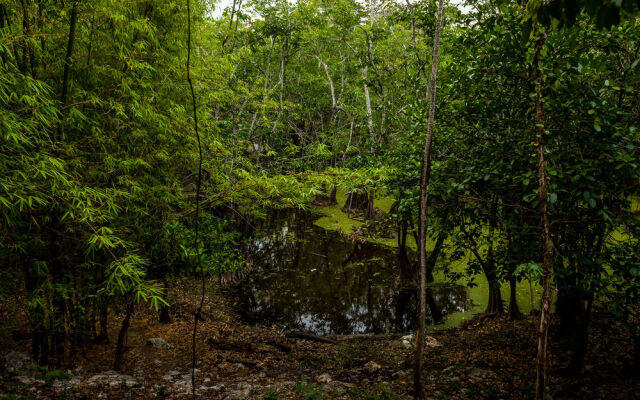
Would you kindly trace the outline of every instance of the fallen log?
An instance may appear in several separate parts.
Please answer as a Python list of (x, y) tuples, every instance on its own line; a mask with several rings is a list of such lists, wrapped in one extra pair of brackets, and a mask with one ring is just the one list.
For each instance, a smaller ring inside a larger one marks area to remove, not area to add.
[(323, 343), (331, 344), (335, 344), (339, 343), (335, 340), (326, 337), (315, 335), (307, 332), (297, 331), (291, 331), (284, 334), (288, 338), (295, 338), (318, 342)]
[(218, 350), (229, 350), (239, 352), (256, 352), (256, 347), (253, 343), (249, 343), (245, 342), (224, 340), (219, 340), (215, 338), (208, 338), (207, 341), (210, 346)]
[(288, 344), (280, 341), (274, 340), (269, 340), (265, 343), (276, 348), (285, 353), (289, 353), (292, 351), (292, 347)]

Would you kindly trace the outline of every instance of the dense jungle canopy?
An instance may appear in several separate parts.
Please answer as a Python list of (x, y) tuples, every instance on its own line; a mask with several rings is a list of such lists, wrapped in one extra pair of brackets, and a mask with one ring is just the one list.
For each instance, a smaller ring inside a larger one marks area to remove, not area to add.
[[(640, 134), (640, 0), (366, 0), (234, 0), (223, 5), (211, 0), (3, 0), (0, 4), (0, 350), (6, 362), (0, 380), (0, 398), (141, 398), (283, 398), (326, 399), (635, 398), (640, 394)], [(98, 376), (115, 377), (116, 384), (82, 386)], [(184, 374), (181, 389), (172, 390), (170, 369)], [(87, 372), (66, 373), (80, 364), (90, 373), (117, 370), (88, 379)], [(451, 371), (465, 371), (464, 386), (451, 379)]]

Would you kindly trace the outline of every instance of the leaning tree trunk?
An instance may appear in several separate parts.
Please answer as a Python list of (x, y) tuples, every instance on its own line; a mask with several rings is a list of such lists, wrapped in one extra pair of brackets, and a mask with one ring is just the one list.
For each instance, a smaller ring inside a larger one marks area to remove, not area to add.
[(536, 31), (538, 37), (535, 44), (535, 52), (532, 65), (535, 78), (535, 111), (537, 156), (538, 184), (541, 224), (542, 228), (540, 237), (542, 258), (542, 292), (540, 321), (538, 330), (537, 353), (536, 400), (544, 400), (547, 381), (547, 350), (549, 323), (551, 306), (552, 252), (552, 244), (550, 232), (550, 220), (547, 208), (547, 186), (545, 153), (547, 152), (545, 128), (544, 123), (544, 113), (542, 101), (542, 75), (539, 63), (540, 55), (547, 35), (537, 26)]
[(126, 342), (127, 332), (129, 328), (131, 318), (135, 309), (134, 304), (131, 300), (126, 307), (126, 313), (121, 326), (118, 336), (117, 346), (116, 348), (114, 364), (114, 370), (118, 371), (121, 369), (122, 363), (123, 358), (126, 346)]
[(408, 225), (406, 220), (404, 219), (399, 223), (398, 232), (398, 248), (397, 253), (399, 269), (399, 278), (400, 286), (404, 288), (417, 288), (416, 277), (417, 275), (414, 266), (409, 259), (406, 243)]
[(418, 305), (418, 328), (416, 336), (416, 347), (414, 367), (414, 379), (415, 399), (424, 399), (423, 388), (421, 378), (421, 373), (423, 366), (423, 359), (425, 335), (426, 303), (426, 283), (427, 267), (426, 244), (428, 193), (431, 169), (431, 153), (435, 113), (436, 83), (441, 25), (444, 0), (439, 0), (434, 39), (432, 66), (432, 72), (430, 84), (430, 104), (427, 131), (427, 137), (425, 143), (422, 168), (421, 170), (420, 193), (419, 238), (418, 244), (420, 268)]

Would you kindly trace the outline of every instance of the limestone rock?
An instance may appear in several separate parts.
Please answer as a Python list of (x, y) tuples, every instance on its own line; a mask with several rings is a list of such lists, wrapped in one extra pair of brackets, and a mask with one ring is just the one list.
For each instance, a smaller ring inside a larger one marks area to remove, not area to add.
[(320, 383), (329, 383), (333, 380), (331, 376), (327, 373), (325, 373), (316, 377), (316, 380)]
[(435, 338), (431, 336), (426, 336), (425, 338), (425, 342), (426, 346), (431, 348), (440, 347), (441, 345), (439, 341)]
[(354, 388), (355, 386), (354, 384), (345, 382), (337, 381), (331, 381), (330, 383), (326, 385), (327, 389), (332, 392), (343, 393), (349, 390)]
[(173, 345), (169, 343), (165, 340), (161, 338), (157, 337), (155, 338), (151, 338), (147, 340), (147, 345), (156, 348), (167, 350), (173, 348)]
[(253, 389), (253, 387), (249, 384), (244, 382), (240, 382), (232, 387), (227, 393), (224, 400), (243, 400), (249, 398)]
[[(409, 349), (413, 347), (415, 342), (414, 336), (415, 335), (412, 334), (401, 337), (400, 342), (403, 347)], [(440, 347), (441, 345), (439, 341), (435, 338), (431, 336), (425, 336), (425, 343), (426, 347), (431, 348)]]
[(401, 370), (392, 374), (392, 377), (395, 379), (401, 379), (410, 376), (412, 372), (411, 370)]
[(372, 373), (373, 373), (379, 370), (381, 367), (380, 365), (373, 361), (368, 361), (364, 366), (364, 368), (367, 372)]
[(8, 371), (12, 373), (20, 375), (24, 375), (28, 373), (36, 364), (34, 360), (28, 355), (24, 353), (13, 351), (11, 351), (4, 356), (4, 368)]
[(409, 349), (413, 347), (413, 340), (414, 342), (413, 336), (414, 335), (411, 334), (401, 337), (401, 344), (404, 348)]
[(123, 387), (130, 388), (135, 387), (141, 385), (133, 376), (127, 375), (122, 375), (114, 371), (107, 371), (100, 374), (95, 375), (86, 380), (85, 384), (89, 387), (99, 387), (103, 386), (114, 387)]

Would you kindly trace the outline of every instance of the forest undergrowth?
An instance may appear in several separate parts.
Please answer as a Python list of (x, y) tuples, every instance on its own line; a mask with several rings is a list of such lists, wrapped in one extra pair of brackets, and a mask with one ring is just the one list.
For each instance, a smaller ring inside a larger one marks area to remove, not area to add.
[[(226, 399), (241, 398), (264, 399), (403, 399), (412, 397), (411, 365), (413, 349), (404, 346), (400, 334), (328, 336), (337, 342), (331, 344), (287, 337), (286, 333), (274, 327), (262, 327), (244, 323), (235, 311), (235, 299), (226, 289), (209, 285), (198, 340), (197, 398)], [(192, 328), (192, 311), (195, 304), (197, 282), (192, 280), (177, 281), (169, 294), (173, 307), (173, 321), (170, 325), (158, 322), (156, 314), (140, 306), (129, 330), (121, 375), (133, 379), (119, 384), (92, 378), (102, 376), (112, 363), (118, 329), (110, 329), (110, 342), (90, 344), (84, 353), (67, 358), (57, 370), (28, 372), (17, 377), (5, 370), (0, 381), (0, 399), (175, 399), (191, 397), (190, 388), (182, 376), (190, 373), (190, 341), (186, 340)], [(535, 359), (535, 317), (528, 316), (512, 321), (505, 316), (487, 318), (481, 315), (459, 327), (428, 332), (435, 341), (436, 347), (428, 346), (425, 356), (425, 386), (431, 399), (524, 399), (533, 397), (535, 377), (530, 367)], [(640, 391), (639, 381), (630, 379), (627, 367), (632, 357), (624, 350), (632, 345), (623, 327), (602, 313), (595, 312), (590, 342), (595, 344), (586, 357), (585, 372), (581, 379), (564, 376), (562, 360), (567, 357), (557, 345), (552, 350), (551, 369), (553, 378), (549, 392), (553, 399), (631, 399)], [(0, 348), (28, 352), (29, 342), (23, 334), (25, 320), (8, 334), (0, 336)], [(157, 348), (147, 344), (150, 338), (162, 338), (171, 348)], [(112, 327), (118, 327), (121, 317), (114, 315)]]

